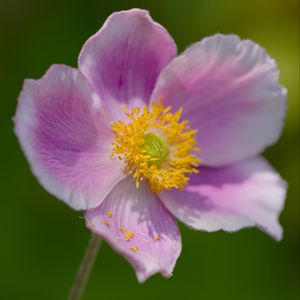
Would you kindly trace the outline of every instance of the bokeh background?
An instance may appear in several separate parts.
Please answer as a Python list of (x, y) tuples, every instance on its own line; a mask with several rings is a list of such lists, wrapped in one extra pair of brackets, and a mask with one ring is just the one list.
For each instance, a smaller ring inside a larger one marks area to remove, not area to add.
[(279, 142), (264, 154), (288, 182), (289, 188), (285, 209), (280, 219), (285, 231), (284, 240), (279, 244), (256, 229), (247, 229), (235, 234), (220, 232), (211, 234), (193, 231), (181, 226), (183, 241), (183, 251), (171, 279), (164, 279), (158, 274), (142, 285), (138, 284), (131, 266), (104, 243), (95, 266), (83, 300), (112, 299), (209, 299), (262, 299), (267, 300), (298, 299), (299, 295), (299, 2), (291, 0), (213, 1), (209, 0), (132, 1), (66, 0), (37, 1), (31, 0), (0, 0), (0, 127), (1, 175), (0, 252), (0, 300), (58, 300), (66, 298), (89, 237), (89, 232), (85, 227), (79, 213), (73, 211), (43, 190), (32, 175), (13, 133), (12, 117), (15, 111), (17, 98), (24, 78), (40, 78), (51, 64), (60, 63), (76, 66), (79, 52), (84, 41), (100, 27), (106, 18), (114, 11), (136, 7), (149, 9), (153, 18), (165, 26), (177, 42), (180, 51), (195, 41), (217, 32), (238, 34), (243, 38), (249, 38), (264, 46), (277, 61), (281, 72), (281, 83), (289, 89), (289, 110), (285, 129)]

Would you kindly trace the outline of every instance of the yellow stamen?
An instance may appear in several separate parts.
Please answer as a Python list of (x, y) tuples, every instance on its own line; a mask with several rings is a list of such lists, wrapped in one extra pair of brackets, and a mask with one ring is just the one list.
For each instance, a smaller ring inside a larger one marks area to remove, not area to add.
[(143, 109), (137, 107), (130, 109), (124, 108), (126, 114), (130, 122), (119, 121), (112, 124), (112, 129), (116, 140), (112, 143), (114, 147), (111, 156), (115, 156), (120, 160), (124, 161), (125, 165), (124, 172), (132, 175), (138, 189), (141, 181), (145, 179), (149, 184), (152, 191), (158, 193), (165, 189), (169, 189), (174, 188), (181, 189), (187, 184), (189, 179), (187, 175), (193, 173), (197, 173), (200, 159), (196, 157), (195, 152), (199, 151), (195, 136), (197, 130), (192, 130), (188, 125), (188, 121), (179, 121), (183, 110), (181, 109), (174, 113), (170, 113), (171, 107), (165, 108), (160, 101), (157, 103), (153, 103), (150, 110), (146, 105)]
[(112, 216), (112, 210), (109, 210), (107, 214), (108, 218), (111, 218)]

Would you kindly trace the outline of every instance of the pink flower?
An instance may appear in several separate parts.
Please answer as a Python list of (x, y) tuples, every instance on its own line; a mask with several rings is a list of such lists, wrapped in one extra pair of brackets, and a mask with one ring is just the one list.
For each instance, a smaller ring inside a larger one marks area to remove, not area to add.
[(15, 119), (15, 131), (34, 174), (46, 190), (77, 210), (83, 210), (88, 228), (106, 240), (115, 249), (127, 258), (136, 270), (140, 282), (157, 272), (169, 277), (181, 252), (181, 238), (175, 217), (192, 228), (212, 232), (220, 229), (231, 232), (245, 227), (256, 226), (278, 240), (282, 239), (282, 229), (277, 219), (283, 207), (287, 185), (265, 160), (259, 156), (264, 149), (276, 142), (281, 132), (286, 109), (286, 90), (278, 84), (279, 73), (275, 63), (261, 47), (249, 40), (242, 41), (235, 35), (214, 35), (192, 45), (176, 58), (176, 45), (165, 29), (151, 19), (147, 11), (133, 9), (112, 14), (101, 29), (85, 43), (79, 56), (78, 69), (62, 65), (53, 65), (40, 80), (26, 80), (20, 96)]

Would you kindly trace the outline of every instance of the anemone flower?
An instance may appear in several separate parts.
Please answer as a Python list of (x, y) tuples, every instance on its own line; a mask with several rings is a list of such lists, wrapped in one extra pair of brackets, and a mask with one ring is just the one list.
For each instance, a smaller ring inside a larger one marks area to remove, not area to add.
[(275, 143), (280, 135), (286, 110), (286, 90), (278, 84), (279, 73), (275, 63), (262, 47), (249, 40), (240, 40), (239, 36), (218, 34), (204, 39), (188, 47), (183, 53), (176, 57), (176, 45), (166, 30), (152, 19), (146, 10), (134, 9), (113, 13), (98, 32), (86, 41), (79, 56), (77, 69), (64, 65), (53, 65), (40, 80), (26, 80), (19, 98), (15, 120), (15, 131), (33, 172), (46, 190), (76, 210), (83, 210), (87, 227), (95, 234), (105, 240), (132, 264), (141, 283), (156, 272), (169, 277), (181, 252), (181, 238), (176, 218), (191, 228), (210, 232), (220, 230), (231, 232), (247, 227), (256, 226), (277, 240), (282, 239), (282, 229), (277, 219), (283, 207), (286, 191), (285, 182), (260, 155), (265, 148)]

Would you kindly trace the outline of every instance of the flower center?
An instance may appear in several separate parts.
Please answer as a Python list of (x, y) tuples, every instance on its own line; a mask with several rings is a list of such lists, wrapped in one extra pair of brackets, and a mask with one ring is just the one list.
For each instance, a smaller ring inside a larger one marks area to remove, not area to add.
[(144, 143), (141, 148), (145, 151), (145, 154), (150, 156), (152, 158), (151, 159), (148, 163), (149, 167), (150, 166), (154, 164), (157, 166), (161, 166), (165, 161), (169, 153), (169, 149), (167, 147), (165, 140), (159, 134), (150, 132), (144, 135)]
[(156, 103), (152, 103), (151, 107), (145, 106), (142, 110), (139, 106), (131, 109), (124, 107), (125, 113), (129, 119), (128, 123), (121, 121), (113, 122), (112, 129), (116, 140), (112, 143), (114, 147), (112, 152), (112, 156), (116, 156), (125, 163), (125, 167), (124, 172), (132, 175), (137, 187), (142, 180), (146, 180), (150, 186), (152, 191), (158, 193), (165, 189), (175, 188), (181, 189), (187, 184), (189, 179), (187, 175), (193, 173), (197, 173), (200, 160), (195, 154), (199, 149), (195, 137), (196, 130), (192, 130), (189, 126), (187, 121), (180, 121), (182, 109), (174, 113), (170, 113), (171, 107), (166, 108), (160, 102)]

